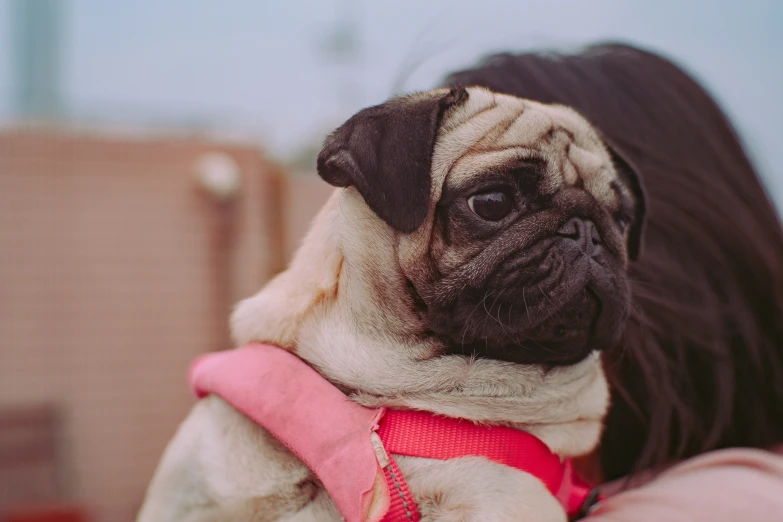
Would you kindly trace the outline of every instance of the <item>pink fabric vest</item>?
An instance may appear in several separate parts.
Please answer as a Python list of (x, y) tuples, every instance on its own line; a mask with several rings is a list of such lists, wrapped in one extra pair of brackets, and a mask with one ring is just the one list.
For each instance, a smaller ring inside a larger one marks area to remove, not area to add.
[(394, 461), (393, 455), (407, 455), (445, 460), (465, 456), (478, 456), (525, 471), (539, 478), (570, 515), (579, 514), (592, 490), (574, 474), (570, 461), (563, 462), (538, 439), (528, 433), (504, 427), (479, 426), (468, 421), (443, 417), (424, 412), (364, 408), (355, 403), (298, 357), (277, 347), (260, 344), (250, 344), (238, 349), (208, 354), (196, 360), (190, 370), (190, 385), (198, 397), (214, 393), (270, 432), (311, 469), (322, 483), (347, 522), (419, 521), (418, 509), (402, 474)]

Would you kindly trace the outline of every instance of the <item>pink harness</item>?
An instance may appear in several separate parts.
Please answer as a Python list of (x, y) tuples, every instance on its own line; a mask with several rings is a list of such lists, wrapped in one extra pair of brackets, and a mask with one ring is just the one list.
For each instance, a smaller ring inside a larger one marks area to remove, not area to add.
[(533, 435), (506, 427), (479, 426), (468, 421), (439, 416), (426, 412), (366, 408), (355, 403), (298, 357), (280, 348), (259, 344), (250, 344), (234, 350), (207, 354), (196, 360), (191, 368), (189, 379), (195, 394), (200, 398), (211, 393), (217, 395), (270, 432), (311, 469), (321, 482), (347, 522), (375, 522), (418, 521), (420, 517), (417, 506), (392, 454), (444, 460), (467, 456), (479, 456), (535, 475), (561, 503), (569, 516), (579, 515), (594, 499), (590, 487), (576, 476), (569, 460), (563, 462)]

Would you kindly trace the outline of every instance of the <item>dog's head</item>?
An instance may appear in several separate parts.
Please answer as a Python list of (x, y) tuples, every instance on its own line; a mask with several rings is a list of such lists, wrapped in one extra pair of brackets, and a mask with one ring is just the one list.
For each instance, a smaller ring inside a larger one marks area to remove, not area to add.
[(452, 88), (403, 97), (357, 113), (328, 138), (317, 162), (320, 176), (335, 186), (356, 188), (350, 196), (368, 207), (397, 235), (397, 258), (425, 332), (441, 340), (445, 353), (456, 353), (527, 364), (559, 365), (576, 363), (592, 352), (617, 343), (631, 304), (626, 276), (627, 261), (638, 254), (644, 214), (644, 200), (636, 173), (584, 118), (566, 107), (546, 105), (476, 88)]
[(630, 303), (626, 274), (627, 262), (638, 253), (645, 204), (635, 173), (582, 117), (566, 107), (551, 106), (475, 88), (452, 88), (413, 94), (357, 113), (328, 137), (318, 159), (318, 173), (339, 188), (321, 211), (289, 267), (256, 295), (239, 303), (231, 319), (235, 342), (270, 342), (294, 351), (362, 404), (424, 409), (452, 416), (519, 426), (541, 436), (552, 449), (566, 456), (586, 452), (597, 442), (609, 398), (597, 351), (618, 341)]

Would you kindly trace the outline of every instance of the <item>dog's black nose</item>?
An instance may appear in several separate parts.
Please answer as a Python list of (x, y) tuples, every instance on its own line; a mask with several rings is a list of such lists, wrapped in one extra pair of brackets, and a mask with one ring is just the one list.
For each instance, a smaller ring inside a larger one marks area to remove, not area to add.
[(580, 249), (587, 255), (592, 255), (599, 249), (602, 242), (601, 236), (596, 226), (593, 221), (584, 219), (575, 216), (565, 223), (558, 231), (559, 235), (572, 240), (578, 244)]

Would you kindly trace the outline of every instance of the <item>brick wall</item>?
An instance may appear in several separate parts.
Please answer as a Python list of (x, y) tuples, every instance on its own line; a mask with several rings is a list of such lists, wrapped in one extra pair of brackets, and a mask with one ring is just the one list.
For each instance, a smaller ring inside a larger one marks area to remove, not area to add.
[[(99, 522), (132, 521), (163, 447), (193, 402), (183, 378), (189, 361), (199, 353), (227, 347), (226, 318), (231, 302), (254, 292), (281, 264), (284, 248), (281, 234), (279, 178), (256, 147), (174, 139), (140, 140), (21, 131), (0, 133), (0, 409), (52, 405), (60, 414), (62, 429), (57, 456), (62, 478), (58, 495), (82, 500)], [(202, 154), (214, 151), (228, 153), (240, 167), (243, 186), (240, 198), (230, 205), (219, 205), (194, 183), (194, 164)]]

